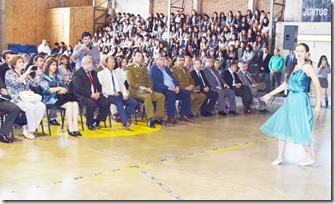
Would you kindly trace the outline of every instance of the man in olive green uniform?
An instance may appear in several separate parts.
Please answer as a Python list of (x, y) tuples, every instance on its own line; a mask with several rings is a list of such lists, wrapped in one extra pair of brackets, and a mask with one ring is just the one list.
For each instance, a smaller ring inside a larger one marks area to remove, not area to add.
[[(162, 118), (164, 114), (165, 98), (163, 94), (153, 91), (153, 87), (152, 82), (148, 73), (147, 67), (141, 64), (143, 60), (142, 54), (140, 51), (136, 50), (133, 57), (133, 63), (127, 66), (127, 81), (129, 85), (129, 90), (130, 96), (138, 100), (143, 101), (147, 118), (148, 119), (147, 124), (148, 127), (153, 128), (155, 127), (154, 124), (158, 124), (165, 125), (165, 123)], [(153, 102), (157, 103), (156, 104), (156, 111), (154, 114)]]
[(184, 56), (178, 56), (177, 59), (177, 65), (172, 68), (171, 67), (171, 71), (177, 80), (181, 89), (184, 89), (191, 92), (191, 112), (190, 117), (196, 118), (195, 117), (196, 115), (200, 109), (203, 103), (206, 98), (206, 95), (200, 92), (200, 86), (194, 87), (195, 82), (190, 73), (190, 70), (186, 67), (184, 66), (185, 58)]

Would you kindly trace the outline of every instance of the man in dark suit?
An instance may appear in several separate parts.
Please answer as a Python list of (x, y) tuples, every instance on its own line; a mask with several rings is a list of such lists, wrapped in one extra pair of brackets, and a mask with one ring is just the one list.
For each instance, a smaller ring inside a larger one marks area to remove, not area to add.
[(258, 98), (259, 107), (258, 110), (263, 113), (266, 113), (271, 112), (266, 109), (266, 104), (265, 102), (261, 100), (261, 97), (265, 95), (266, 85), (264, 82), (257, 83), (251, 76), (250, 72), (248, 70), (248, 66), (247, 62), (242, 62), (240, 68), (240, 69), (237, 73), (237, 74), (243, 85), (248, 85), (250, 89), (253, 96)]
[(209, 116), (213, 116), (213, 114), (214, 108), (218, 98), (218, 93), (211, 90), (210, 89), (209, 83), (207, 79), (203, 70), (201, 70), (202, 66), (201, 61), (197, 59), (194, 63), (194, 69), (191, 71), (191, 75), (195, 82), (195, 86), (200, 86), (200, 91), (206, 95), (206, 97), (200, 109), (201, 111), (201, 115), (205, 117)]
[(228, 84), (221, 78), (219, 73), (217, 69), (214, 68), (213, 64), (213, 60), (212, 58), (208, 58), (207, 57), (205, 66), (206, 65), (203, 69), (203, 70), (210, 85), (210, 89), (213, 91), (218, 93), (218, 110), (219, 110), (218, 114), (222, 116), (226, 116), (227, 114), (225, 110), (226, 110), (226, 106), (228, 106), (226, 103), (226, 96), (228, 99), (229, 103), (229, 115), (234, 115), (236, 116), (240, 114), (236, 112), (236, 99), (234, 91), (230, 88)]
[(188, 116), (191, 112), (191, 105), (190, 92), (182, 89), (181, 90), (177, 81), (170, 70), (164, 67), (164, 62), (166, 59), (164, 56), (158, 55), (155, 63), (149, 71), (149, 74), (153, 84), (153, 89), (158, 92), (164, 94), (166, 99), (167, 111), (168, 118), (167, 122), (171, 124), (176, 124), (175, 116), (176, 114), (176, 108), (175, 106), (176, 100), (182, 100), (181, 106), (180, 117), (181, 121), (189, 122), (193, 122), (195, 120)]
[(0, 141), (6, 143), (12, 143), (14, 140), (14, 138), (9, 138), (9, 134), (12, 128), (14, 122), (18, 116), (20, 114), (21, 110), (18, 106), (11, 102), (10, 103), (10, 98), (8, 95), (8, 93), (4, 83), (3, 82), (1, 78), (0, 79), (0, 112), (1, 112), (6, 115), (5, 119), (1, 125), (0, 130)]
[(263, 52), (264, 53), (260, 54), (258, 61), (259, 69), (259, 76), (260, 82), (264, 82), (266, 85), (266, 91), (269, 92), (271, 91), (270, 71), (268, 66), (269, 64), (269, 62), (272, 56), (269, 52), (268, 48), (266, 47), (263, 48)]
[(10, 69), (9, 65), (9, 61), (10, 57), (14, 54), (14, 52), (10, 50), (6, 50), (2, 52), (2, 57), (4, 61), (2, 62), (5, 62), (1, 65), (0, 66), (0, 78), (1, 78), (4, 83), (5, 81), (5, 76), (6, 72)]
[[(89, 54), (82, 59), (81, 67), (74, 73), (72, 81), (73, 81), (73, 92), (78, 96), (78, 101), (82, 106), (86, 105), (86, 116), (88, 129), (92, 130), (100, 128), (100, 121), (105, 121), (107, 116), (110, 112), (110, 106), (111, 102), (107, 98), (101, 94), (102, 88), (97, 76), (97, 72), (93, 70), (93, 59)], [(99, 112), (95, 120), (94, 118), (94, 112), (97, 107), (99, 107)]]
[(244, 105), (244, 112), (245, 114), (249, 114), (252, 113), (251, 110), (251, 105), (253, 101), (253, 97), (250, 89), (249, 86), (245, 85), (244, 86), (236, 73), (238, 68), (236, 63), (232, 63), (228, 69), (224, 71), (224, 79), (226, 82), (231, 88), (231, 89), (235, 91), (235, 95), (237, 96), (241, 96), (243, 105)]

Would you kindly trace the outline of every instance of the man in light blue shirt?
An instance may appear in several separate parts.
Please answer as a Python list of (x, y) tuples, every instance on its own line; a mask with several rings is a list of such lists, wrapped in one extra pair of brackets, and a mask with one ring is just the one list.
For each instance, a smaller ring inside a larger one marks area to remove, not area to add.
[(167, 123), (172, 124), (176, 124), (175, 115), (176, 117), (176, 109), (175, 105), (177, 100), (181, 100), (180, 115), (179, 121), (192, 122), (195, 120), (189, 116), (191, 112), (191, 105), (190, 92), (180, 88), (178, 82), (175, 78), (172, 73), (168, 68), (164, 67), (164, 61), (167, 59), (163, 56), (157, 55), (155, 62), (149, 71), (150, 78), (153, 84), (153, 89), (158, 92), (164, 94), (166, 99), (166, 109), (168, 117)]

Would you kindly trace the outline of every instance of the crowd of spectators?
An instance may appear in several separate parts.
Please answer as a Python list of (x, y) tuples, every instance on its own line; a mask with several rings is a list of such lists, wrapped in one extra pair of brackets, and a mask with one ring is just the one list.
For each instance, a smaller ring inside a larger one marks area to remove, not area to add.
[[(172, 70), (177, 70), (184, 65), (182, 59), (186, 59), (184, 70), (193, 71), (193, 61), (202, 63), (199, 67), (208, 67), (216, 72), (214, 78), (225, 71), (232, 74), (231, 67), (237, 67), (236, 62), (242, 62), (246, 65), (253, 61), (257, 61), (263, 50), (268, 44), (269, 21), (265, 11), (256, 10), (254, 14), (248, 9), (244, 16), (241, 11), (237, 11), (235, 16), (231, 10), (226, 17), (225, 12), (213, 12), (212, 16), (205, 14), (200, 14), (194, 9), (191, 16), (186, 15), (182, 12), (171, 13), (170, 28), (170, 35), (168, 35), (168, 19), (163, 13), (150, 14), (146, 20), (138, 14), (118, 13), (114, 18), (109, 16), (105, 25), (97, 29), (93, 36), (86, 32), (74, 47), (67, 45), (63, 42), (55, 42), (53, 47), (45, 38), (38, 47), (38, 54), (22, 54), (20, 57), (10, 50), (3, 51), (0, 72), (2, 83), (6, 82), (4, 89), (11, 83), (6, 73), (17, 72), (31, 81), (36, 82), (41, 81), (41, 76), (50, 81), (43, 86), (37, 83), (44, 90), (48, 90), (40, 93), (45, 98), (45, 92), (56, 96), (46, 85), (57, 75), (57, 84), (61, 87), (65, 87), (68, 91), (75, 72), (84, 66), (82, 61), (87, 54), (91, 56), (86, 63), (91, 62), (93, 67), (84, 67), (86, 71), (94, 67), (97, 72), (104, 70), (108, 66), (107, 61), (115, 58), (115, 67), (123, 71), (120, 76), (128, 87), (126, 75), (127, 66), (134, 65), (134, 53), (142, 53), (141, 63), (135, 66), (146, 66), (149, 72), (152, 66), (158, 69), (165, 67)], [(192, 121), (200, 107), (206, 96), (202, 96), (199, 104), (195, 107), (184, 107), (185, 115), (182, 115), (181, 120)], [(250, 113), (250, 106), (252, 99), (249, 87), (245, 87), (246, 91), (240, 94), (243, 100), (249, 95), (243, 102), (245, 106), (245, 113)], [(28, 135), (24, 134), (28, 139), (34, 139), (33, 130), (41, 119), (40, 115), (29, 129)], [(148, 127), (154, 127), (154, 123), (165, 124), (161, 117), (154, 117), (148, 121)], [(76, 123), (68, 131), (71, 136), (80, 136)], [(233, 107), (228, 113), (235, 115), (239, 115), (235, 110), (235, 101), (231, 101), (225, 105)], [(99, 127), (99, 120), (92, 119), (92, 124), (87, 124), (90, 130)], [(53, 125), (60, 125), (56, 120), (57, 116), (53, 111), (49, 122)], [(201, 111), (201, 116), (211, 116), (213, 111)], [(27, 86), (27, 90), (31, 90), (38, 94), (39, 89), (32, 86)], [(29, 126), (31, 119), (26, 117), (24, 127)], [(173, 116), (168, 115), (168, 122), (174, 124)], [(18, 59), (10, 65), (13, 55)], [(220, 110), (219, 115), (227, 115), (224, 110)], [(226, 83), (222, 81), (222, 88), (229, 87)], [(125, 127), (129, 127), (129, 123), (125, 119), (124, 123)], [(160, 64), (154, 63), (154, 59), (160, 60)], [(62, 88), (54, 87), (55, 93)], [(45, 62), (50, 61), (47, 70)], [(19, 106), (24, 113), (28, 111)], [(112, 106), (110, 111), (115, 115)], [(32, 72), (33, 66), (38, 67)], [(72, 114), (66, 117), (73, 118)], [(9, 95), (13, 92), (10, 88)], [(73, 115), (78, 115), (77, 110)], [(214, 60), (210, 66), (210, 60)], [(114, 70), (113, 66), (109, 69)], [(116, 113), (120, 110), (114, 110)]]
[(198, 58), (203, 59), (210, 56), (214, 59), (220, 58), (221, 64), (221, 68), (225, 70), (228, 66), (227, 62), (245, 61), (249, 63), (257, 52), (268, 45), (269, 29), (269, 20), (267, 14), (264, 10), (255, 10), (254, 14), (249, 8), (245, 13), (229, 11), (227, 15), (223, 12), (215, 12), (211, 15), (198, 13), (193, 9), (191, 15), (187, 15), (182, 12), (171, 13), (170, 26), (170, 35), (168, 35), (168, 18), (162, 13), (150, 14), (147, 19), (143, 18), (140, 14), (135, 15), (128, 13), (117, 13), (115, 17), (109, 16), (107, 23), (103, 26), (98, 28), (93, 36), (93, 42), (100, 50), (102, 54), (111, 55), (115, 57), (124, 56), (131, 62), (132, 54), (135, 49), (140, 49), (145, 56), (145, 63), (150, 64), (152, 57), (158, 54), (162, 54), (171, 60), (171, 66), (173, 66), (177, 56), (181, 54), (191, 56), (191, 58)]

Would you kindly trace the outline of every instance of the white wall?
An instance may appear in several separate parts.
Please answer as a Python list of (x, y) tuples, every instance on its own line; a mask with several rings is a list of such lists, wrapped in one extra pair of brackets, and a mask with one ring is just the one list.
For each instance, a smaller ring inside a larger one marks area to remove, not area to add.
[(115, 7), (115, 12), (124, 12), (137, 15), (138, 14), (139, 14), (146, 19), (147, 18), (150, 11), (149, 9), (151, 8), (150, 1), (151, 0), (116, 0)]
[[(311, 59), (316, 70), (317, 68), (317, 64), (321, 55), (326, 55), (330, 64), (331, 64), (332, 60), (331, 43), (331, 23), (312, 23), (292, 22), (286, 23), (288, 22), (278, 22), (277, 27), (276, 40), (275, 47), (281, 49), (281, 55), (285, 58), (289, 52), (288, 50), (283, 50), (283, 41), (284, 25), (298, 25), (298, 32), (297, 43), (301, 43), (301, 42), (305, 43), (309, 46), (311, 55)], [(311, 94), (315, 96), (315, 88), (311, 85)], [(328, 95), (331, 96), (331, 90), (329, 87), (328, 91)], [(331, 85), (331, 76), (330, 74), (328, 80)]]

